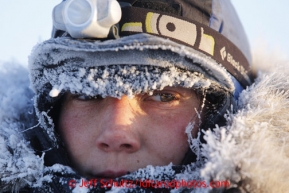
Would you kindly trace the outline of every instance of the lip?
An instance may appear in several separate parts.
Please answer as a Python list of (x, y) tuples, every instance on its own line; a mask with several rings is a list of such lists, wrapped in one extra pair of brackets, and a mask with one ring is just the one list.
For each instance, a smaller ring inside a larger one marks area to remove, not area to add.
[(127, 172), (129, 171), (123, 171), (125, 170), (120, 171), (116, 171), (118, 172), (114, 171), (108, 170), (97, 174), (96, 176), (100, 178), (116, 178), (122, 176), (129, 173)]

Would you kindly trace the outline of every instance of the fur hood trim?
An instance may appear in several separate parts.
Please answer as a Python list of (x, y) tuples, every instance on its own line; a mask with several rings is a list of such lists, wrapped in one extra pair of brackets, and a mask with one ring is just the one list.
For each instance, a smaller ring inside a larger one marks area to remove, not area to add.
[(45, 182), (51, 181), (52, 176), (49, 175), (50, 171), (58, 172), (67, 171), (70, 173), (75, 173), (68, 167), (57, 164), (51, 167), (44, 167), (43, 153), (42, 156), (37, 156), (27, 140), (24, 138), (23, 134), (27, 131), (33, 129), (38, 125), (35, 116), (33, 104), (33, 93), (29, 87), (29, 78), (27, 69), (18, 64), (12, 63), (0, 63), (0, 133), (0, 193), (5, 192), (17, 192), (22, 188), (27, 186), (34, 187), (40, 186)]
[(205, 147), (204, 156), (208, 158), (205, 168), (202, 171), (202, 176), (208, 179), (230, 179), (231, 183), (236, 186), (241, 186), (243, 191), (248, 192), (289, 192), (289, 186), (288, 182), (289, 176), (288, 163), (289, 165), (289, 116), (288, 112), (289, 106), (289, 83), (288, 79), (289, 71), (286, 65), (274, 68), (274, 72), (260, 73), (255, 84), (243, 91), (240, 97), (239, 104), (239, 110), (237, 114), (230, 114), (227, 116), (228, 126), (220, 128), (218, 127), (214, 129), (215, 133), (207, 130), (206, 139), (208, 143)]

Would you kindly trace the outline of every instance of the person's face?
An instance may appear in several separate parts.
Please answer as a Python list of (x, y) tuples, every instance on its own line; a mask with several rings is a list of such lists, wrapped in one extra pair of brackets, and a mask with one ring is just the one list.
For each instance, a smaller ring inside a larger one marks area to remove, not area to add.
[[(81, 174), (90, 177), (100, 177), (107, 178), (118, 177), (127, 173), (135, 171), (148, 165), (161, 166), (171, 163), (176, 164), (180, 164), (189, 148), (187, 136), (184, 131), (190, 121), (198, 121), (195, 110), (200, 108), (200, 100), (193, 90), (179, 87), (167, 87), (160, 91), (155, 91), (153, 95), (141, 94), (131, 98), (124, 96), (120, 99), (110, 97), (102, 98), (91, 98), (80, 95), (67, 94), (60, 115), (59, 128), (69, 153), (74, 165)], [(198, 128), (194, 128), (193, 135), (197, 133)]]

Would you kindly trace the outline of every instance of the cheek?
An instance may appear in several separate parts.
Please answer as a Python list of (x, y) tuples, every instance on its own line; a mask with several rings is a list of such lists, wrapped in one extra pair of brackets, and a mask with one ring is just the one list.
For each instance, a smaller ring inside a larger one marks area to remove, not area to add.
[(81, 127), (81, 121), (77, 119), (78, 118), (74, 115), (75, 114), (70, 112), (65, 109), (66, 110), (63, 110), (60, 116), (59, 124), (58, 126), (61, 132), (61, 136), (64, 138), (65, 142), (71, 141), (67, 139), (73, 138), (75, 135), (79, 135), (77, 134), (79, 130), (80, 129), (76, 129), (80, 127)]
[(73, 157), (77, 157), (79, 153), (84, 152), (81, 150), (86, 149), (91, 145), (93, 137), (92, 134), (87, 128), (90, 128), (90, 113), (86, 113), (86, 111), (82, 111), (77, 109), (77, 108), (72, 109), (70, 108), (64, 108), (61, 113), (60, 115), (60, 119), (58, 127), (60, 130), (61, 135), (68, 150), (72, 156)]
[(147, 128), (152, 128), (147, 132), (151, 135), (146, 136), (151, 142), (151, 147), (158, 149), (158, 153), (162, 155), (164, 160), (167, 164), (171, 162), (174, 164), (180, 164), (183, 159), (189, 148), (188, 139), (187, 135), (185, 132), (186, 127), (189, 123), (192, 117), (192, 110), (187, 111), (177, 112), (165, 115), (151, 117), (151, 121), (146, 121), (151, 123), (151, 125), (147, 125)]

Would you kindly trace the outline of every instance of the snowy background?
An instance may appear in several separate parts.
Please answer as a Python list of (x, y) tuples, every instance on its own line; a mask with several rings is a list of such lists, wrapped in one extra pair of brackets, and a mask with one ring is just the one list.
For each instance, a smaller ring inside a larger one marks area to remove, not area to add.
[[(51, 13), (54, 6), (60, 2), (60, 0), (31, 0), (27, 1), (19, 0), (0, 0), (0, 65), (9, 62), (15, 62), (20, 63), (25, 66), (27, 65), (27, 59), (34, 45), (47, 39), (50, 38), (52, 24)], [(283, 55), (284, 58), (289, 60), (289, 40), (288, 35), (289, 27), (288, 23), (289, 15), (288, 9), (289, 5), (289, 1), (285, 0), (271, 1), (273, 0), (231, 0), (235, 7), (242, 21), (250, 42), (253, 49), (260, 48), (268, 50)]]

